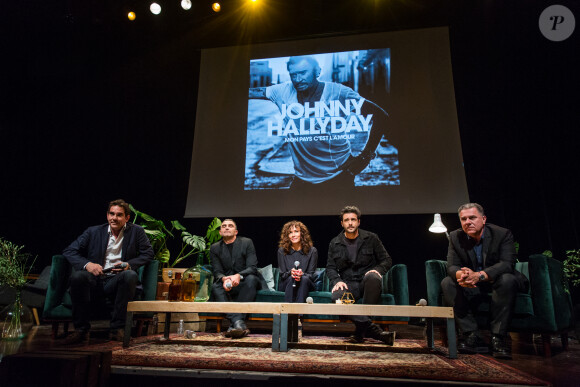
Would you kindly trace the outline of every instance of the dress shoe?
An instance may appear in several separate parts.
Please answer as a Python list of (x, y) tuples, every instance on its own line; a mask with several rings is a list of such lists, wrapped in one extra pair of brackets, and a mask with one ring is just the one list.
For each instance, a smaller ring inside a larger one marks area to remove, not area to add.
[(382, 342), (387, 345), (393, 346), (395, 341), (396, 332), (389, 332), (385, 331), (380, 327), (376, 324), (371, 324), (366, 332), (366, 336)]
[(356, 334), (351, 335), (346, 341), (346, 342), (354, 344), (363, 343), (364, 341), (364, 337), (361, 335), (354, 333)]
[(468, 334), (465, 334), (463, 338), (459, 340), (458, 347), (458, 351), (461, 353), (471, 354), (482, 353), (488, 353), (489, 349), (488, 345), (482, 340), (476, 332), (472, 332)]
[(110, 332), (109, 339), (113, 341), (124, 341), (124, 328), (119, 328), (117, 329), (111, 329)]
[(64, 346), (65, 345), (86, 344), (88, 344), (89, 338), (90, 336), (89, 331), (75, 330), (75, 331), (64, 339), (63, 342)]
[(511, 351), (507, 342), (506, 337), (498, 335), (493, 335), (491, 343), (492, 350), (492, 354), (494, 358), (503, 359), (512, 359)]
[(245, 322), (242, 320), (237, 320), (229, 327), (225, 334), (225, 337), (232, 338), (241, 338), (247, 336), (250, 332), (250, 331), (246, 326)]
[(355, 330), (354, 334), (349, 337), (346, 341), (350, 343), (356, 344), (357, 343), (363, 343), (364, 341), (364, 335), (366, 331), (370, 326), (370, 322), (363, 322), (365, 323), (358, 322), (354, 322), (355, 326)]

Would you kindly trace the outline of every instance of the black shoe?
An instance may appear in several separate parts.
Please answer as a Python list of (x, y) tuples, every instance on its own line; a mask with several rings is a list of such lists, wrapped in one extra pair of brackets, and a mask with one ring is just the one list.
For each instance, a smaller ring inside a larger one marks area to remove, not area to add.
[(503, 359), (512, 359), (511, 351), (509, 347), (506, 339), (504, 336), (494, 335), (492, 338), (491, 344), (492, 350), (492, 354), (494, 358)]
[(383, 342), (384, 343), (391, 346), (394, 345), (395, 340), (396, 332), (388, 332), (383, 330), (379, 326), (375, 324), (371, 324), (366, 332), (366, 336)]
[(84, 344), (88, 344), (90, 335), (88, 331), (76, 330), (73, 333), (68, 336), (63, 340), (63, 344), (65, 345)]
[(364, 341), (364, 337), (355, 333), (356, 334), (351, 335), (346, 341), (346, 342), (354, 344), (363, 343)]
[(229, 327), (225, 334), (225, 337), (232, 338), (241, 338), (247, 336), (250, 332), (250, 331), (246, 326), (243, 320), (237, 320)]
[(473, 354), (480, 353), (489, 353), (489, 348), (476, 332), (472, 332), (468, 334), (465, 334), (463, 338), (459, 340), (458, 347), (458, 351), (461, 353)]
[(124, 341), (124, 328), (119, 328), (117, 329), (111, 329), (109, 336), (110, 340), (115, 341), (120, 341), (120, 342)]

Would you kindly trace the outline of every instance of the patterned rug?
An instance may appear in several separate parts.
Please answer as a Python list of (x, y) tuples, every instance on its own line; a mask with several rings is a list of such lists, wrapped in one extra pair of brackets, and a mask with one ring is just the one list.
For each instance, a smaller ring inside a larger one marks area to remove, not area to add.
[(249, 371), (285, 373), (320, 374), (407, 379), (417, 381), (452, 381), (514, 385), (551, 385), (546, 382), (496, 361), (489, 356), (477, 355), (459, 355), (458, 359), (449, 359), (445, 348), (438, 346), (430, 351), (422, 341), (397, 339), (393, 348), (371, 339), (362, 344), (352, 344), (344, 342), (344, 338), (311, 336), (303, 337), (300, 343), (289, 344), (289, 352), (271, 352), (271, 335), (251, 335), (242, 339), (233, 340), (214, 333), (199, 333), (193, 340), (178, 339), (174, 334), (169, 342), (160, 336), (150, 336), (132, 339), (130, 348), (122, 348), (121, 343), (111, 342), (88, 346), (94, 349), (111, 349), (113, 353), (112, 364), (119, 366), (157, 367)]

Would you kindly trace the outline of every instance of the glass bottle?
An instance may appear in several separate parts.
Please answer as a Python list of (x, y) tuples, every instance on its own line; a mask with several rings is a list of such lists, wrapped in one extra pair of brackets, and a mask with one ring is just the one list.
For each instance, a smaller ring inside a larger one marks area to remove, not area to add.
[(195, 296), (195, 302), (207, 302), (211, 294), (211, 288), (213, 281), (213, 275), (211, 271), (203, 265), (204, 257), (204, 253), (200, 253), (198, 256), (197, 263), (194, 267), (189, 268), (184, 274), (189, 275), (187, 274), (192, 273), (193, 277), (196, 281), (197, 285), (197, 288)]
[(177, 272), (174, 278), (169, 286), (168, 297), (168, 301), (180, 301), (181, 299), (181, 292), (182, 288), (181, 279), (181, 273)]
[(197, 282), (194, 278), (194, 273), (190, 272), (184, 274), (184, 278), (182, 282), (182, 300), (188, 302), (194, 302), (197, 289)]

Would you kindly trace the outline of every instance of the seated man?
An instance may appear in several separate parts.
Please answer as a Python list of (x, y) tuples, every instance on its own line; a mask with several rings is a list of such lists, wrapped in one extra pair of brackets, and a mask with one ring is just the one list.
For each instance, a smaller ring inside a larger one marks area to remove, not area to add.
[(70, 282), (70, 286), (75, 332), (65, 339), (65, 344), (74, 344), (89, 340), (91, 305), (92, 301), (104, 301), (103, 296), (111, 299), (114, 304), (110, 326), (112, 339), (122, 341), (124, 332), (127, 304), (134, 299), (138, 280), (137, 269), (152, 260), (154, 255), (151, 245), (142, 227), (128, 222), (130, 218), (129, 204), (120, 199), (109, 203), (107, 215), (108, 224), (90, 227), (64, 250), (63, 254), (73, 267)]
[[(222, 222), (220, 229), (222, 240), (210, 246), (210, 254), (214, 277), (214, 283), (212, 287), (212, 293), (216, 301), (221, 302), (235, 301), (240, 302), (253, 302), (260, 283), (257, 274), (257, 259), (252, 239), (237, 236), (238, 232), (236, 223), (232, 219), (227, 219)], [(240, 313), (227, 313), (226, 317), (230, 320), (230, 326), (224, 336), (233, 338), (241, 338), (249, 334), (245, 321), (245, 315)]]
[(493, 357), (511, 359), (511, 350), (507, 344), (508, 328), (512, 318), (517, 292), (527, 292), (527, 279), (520, 273), (514, 270), (516, 255), (513, 237), (510, 230), (491, 224), (486, 224), (486, 217), (482, 206), (476, 203), (468, 203), (459, 207), (458, 212), (462, 228), (451, 232), (447, 259), (448, 275), (441, 283), (445, 304), (454, 307), (455, 318), (462, 335), (459, 339), (458, 350), (464, 353), (487, 353), (490, 349), (483, 341), (478, 331), (478, 327), (474, 314), (484, 295), (491, 293), (491, 347)]
[[(356, 206), (345, 206), (341, 212), (341, 224), (344, 230), (330, 242), (326, 272), (332, 286), (332, 302), (341, 299), (346, 292), (351, 293), (355, 300), (364, 299), (364, 304), (380, 304), (382, 289), (382, 278), (391, 266), (391, 259), (377, 235), (359, 228), (361, 212)], [(350, 316), (355, 326), (355, 332), (348, 341), (355, 343), (363, 342), (365, 336), (381, 341), (388, 345), (394, 345), (395, 333), (383, 331), (377, 324), (373, 324), (370, 316)]]

